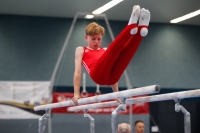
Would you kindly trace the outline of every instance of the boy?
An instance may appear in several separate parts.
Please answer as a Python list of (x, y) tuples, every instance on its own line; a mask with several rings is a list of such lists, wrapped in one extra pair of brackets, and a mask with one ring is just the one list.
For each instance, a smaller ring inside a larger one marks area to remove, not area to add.
[[(86, 31), (85, 39), (89, 45), (86, 47), (80, 47), (82, 46), (76, 48), (75, 57), (74, 85), (74, 96), (72, 100), (75, 104), (79, 104), (77, 102), (80, 97), (80, 93), (81, 75), (82, 74), (81, 69), (81, 63), (94, 82), (100, 85), (110, 85), (114, 92), (118, 91), (118, 83), (117, 83), (121, 76), (124, 71), (137, 50), (141, 41), (143, 37), (147, 35), (148, 31), (148, 27), (150, 19), (150, 12), (144, 8), (140, 10), (140, 6), (136, 5), (134, 7), (128, 24), (112, 43), (110, 44), (108, 48), (102, 48), (100, 47), (104, 33), (104, 28), (96, 23), (91, 23), (86, 27), (85, 31)], [(140, 20), (137, 27), (138, 18)], [(121, 101), (118, 99), (119, 103)]]

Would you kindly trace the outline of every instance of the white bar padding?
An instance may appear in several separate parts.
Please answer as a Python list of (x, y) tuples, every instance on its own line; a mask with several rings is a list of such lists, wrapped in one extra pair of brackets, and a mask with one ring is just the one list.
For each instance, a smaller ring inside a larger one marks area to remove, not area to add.
[[(158, 93), (160, 91), (160, 87), (157, 85), (150, 85), (152, 86), (148, 86), (134, 89), (130, 89), (122, 91), (115, 92), (106, 94), (100, 95), (84, 98), (79, 99), (78, 102), (79, 105), (91, 103), (101, 102), (102, 101), (115, 99), (120, 98), (126, 98), (134, 96), (144, 95), (145, 94), (149, 94)], [(67, 106), (71, 106), (75, 104), (73, 103), (71, 99), (70, 101), (66, 101), (57, 103), (49, 104), (44, 105), (35, 107), (34, 108), (35, 111), (44, 110), (55, 108), (63, 107)]]
[(75, 104), (71, 101), (73, 100), (69, 100), (69, 101), (60, 102), (56, 103), (43, 105), (34, 107), (34, 110), (37, 111), (42, 110), (46, 110), (54, 108), (58, 108), (67, 106), (71, 106)]
[[(149, 102), (161, 101), (170, 100), (174, 100), (188, 98), (196, 97), (200, 97), (200, 88), (199, 90), (195, 90), (187, 91), (172, 93), (157, 95), (152, 96), (148, 96), (137, 98), (130, 98), (125, 101), (126, 104), (135, 104)], [(118, 106), (119, 104), (120, 103), (116, 101), (112, 101), (110, 102), (106, 102), (90, 104), (78, 106), (76, 106), (68, 108), (69, 111), (73, 111), (77, 112), (77, 111), (93, 109), (100, 108), (115, 106)]]
[(146, 94), (150, 94), (159, 92), (160, 88), (158, 85), (153, 85), (151, 86), (144, 87), (133, 89), (132, 89), (121, 91), (111, 93), (100, 95), (84, 98), (78, 100), (78, 104), (80, 105), (85, 104), (96, 102), (100, 102), (102, 101), (114, 99), (121, 98), (126, 98), (134, 96), (142, 95)]
[(180, 99), (189, 98), (200, 97), (200, 89), (195, 90), (186, 91), (171, 93), (158, 95), (150, 96), (143, 97), (139, 98), (132, 98), (127, 100), (126, 103), (129, 104), (135, 104), (149, 102), (163, 101), (168, 100), (176, 100)]
[(99, 108), (103, 108), (107, 107), (116, 106), (120, 105), (120, 103), (116, 101), (109, 101), (111, 102), (107, 102), (97, 103), (84, 105), (76, 106), (68, 108), (68, 111), (72, 111), (77, 112), (77, 111), (86, 110)]

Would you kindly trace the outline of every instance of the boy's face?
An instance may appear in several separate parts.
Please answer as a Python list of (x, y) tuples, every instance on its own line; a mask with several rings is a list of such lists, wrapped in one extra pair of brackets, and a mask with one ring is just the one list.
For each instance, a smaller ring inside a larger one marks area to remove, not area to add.
[(96, 34), (92, 35), (86, 35), (85, 38), (87, 42), (89, 47), (93, 49), (98, 49), (100, 47), (102, 40), (102, 34)]

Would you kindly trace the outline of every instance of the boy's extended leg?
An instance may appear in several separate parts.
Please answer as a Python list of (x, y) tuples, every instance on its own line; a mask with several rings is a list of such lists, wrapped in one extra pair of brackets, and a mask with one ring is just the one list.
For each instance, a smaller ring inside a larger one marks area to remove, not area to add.
[(140, 17), (138, 27), (138, 33), (132, 37), (121, 52), (117, 59), (113, 68), (111, 72), (111, 76), (113, 81), (118, 81), (124, 71), (128, 65), (132, 58), (136, 52), (144, 36), (146, 36), (148, 32), (148, 27), (150, 19), (150, 12), (147, 10), (143, 8), (144, 9), (141, 9)]
[[(127, 43), (133, 35), (131, 33), (137, 32), (137, 23), (140, 13), (140, 6), (134, 6), (133, 9), (133, 13), (132, 11), (131, 17), (128, 24), (124, 29), (117, 37), (109, 46), (105, 53), (101, 56), (92, 72), (90, 74), (91, 77), (96, 83), (101, 84), (106, 84), (108, 79), (110, 79), (110, 74), (116, 61), (122, 50), (123, 50)], [(98, 83), (99, 82), (101, 83)]]

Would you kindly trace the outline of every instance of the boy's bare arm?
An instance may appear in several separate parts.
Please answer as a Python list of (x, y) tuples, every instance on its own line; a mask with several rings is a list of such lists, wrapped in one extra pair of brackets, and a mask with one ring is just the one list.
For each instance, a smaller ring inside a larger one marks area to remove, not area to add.
[[(119, 91), (118, 88), (118, 82), (113, 85), (111, 85), (113, 92), (118, 92)], [(116, 102), (122, 103), (120, 99), (120, 98), (115, 99), (118, 101)]]
[(80, 87), (81, 81), (82, 69), (81, 71), (82, 67), (81, 64), (82, 66), (83, 47), (77, 47), (75, 53), (75, 66), (74, 77), (73, 81), (74, 79), (73, 83), (74, 81), (74, 95), (73, 99), (72, 99), (75, 104), (79, 104), (77, 102), (80, 97)]
[(118, 83), (113, 84), (115, 85), (111, 85), (113, 92), (117, 92), (118, 90)]

